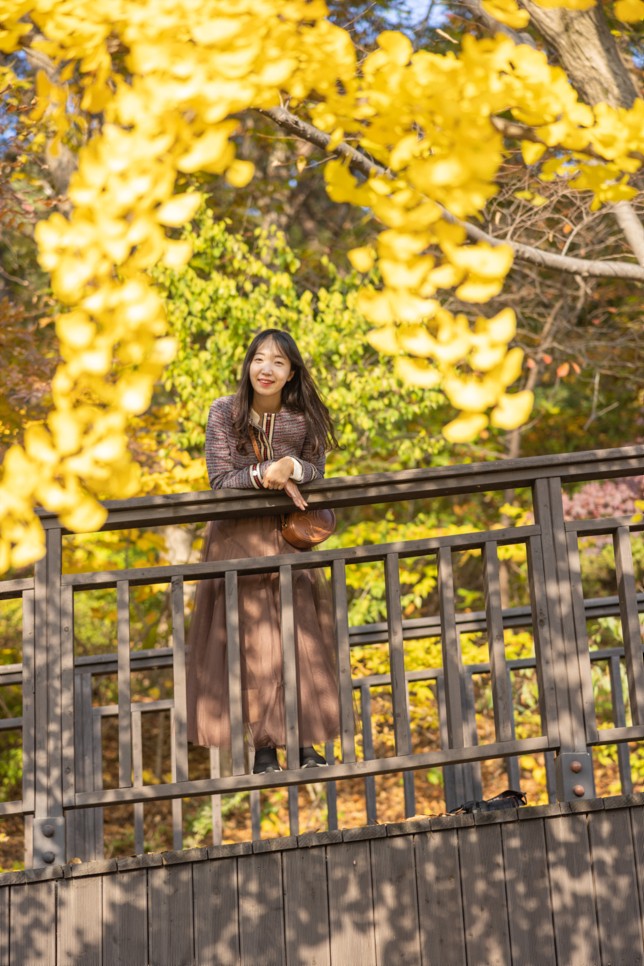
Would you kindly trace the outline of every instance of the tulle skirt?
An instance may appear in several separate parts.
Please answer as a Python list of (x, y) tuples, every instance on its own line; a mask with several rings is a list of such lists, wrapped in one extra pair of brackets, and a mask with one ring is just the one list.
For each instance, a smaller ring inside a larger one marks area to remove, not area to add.
[[(238, 583), (242, 702), (244, 722), (249, 732), (249, 739), (256, 748), (285, 745), (284, 693), (280, 623), (279, 574), (240, 576)], [(320, 569), (293, 571), (293, 601), (295, 624), (300, 746), (309, 745), (334, 738), (339, 733), (339, 709), (332, 607), (329, 583)], [(223, 577), (198, 582), (193, 615), (188, 634), (187, 700), (188, 704), (188, 738), (193, 743), (206, 746), (225, 747), (230, 746), (230, 728), (225, 593)], [(212, 522), (207, 527), (203, 560), (227, 560), (299, 552), (282, 539), (278, 517), (265, 516)]]

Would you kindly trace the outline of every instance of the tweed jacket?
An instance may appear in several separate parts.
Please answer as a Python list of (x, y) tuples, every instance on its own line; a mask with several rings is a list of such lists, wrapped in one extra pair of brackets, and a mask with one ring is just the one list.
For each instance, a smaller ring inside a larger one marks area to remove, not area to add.
[(256, 427), (256, 439), (262, 460), (258, 461), (251, 440), (245, 440), (241, 450), (237, 449), (238, 438), (233, 427), (233, 395), (217, 399), (211, 406), (207, 423), (205, 452), (208, 477), (212, 488), (262, 488), (263, 473), (273, 461), (288, 456), (296, 458), (302, 466), (301, 483), (307, 483), (323, 476), (325, 467), (325, 455), (323, 451), (314, 454), (312, 442), (307, 433), (306, 419), (304, 414), (284, 408), (276, 413), (263, 414), (260, 425)]

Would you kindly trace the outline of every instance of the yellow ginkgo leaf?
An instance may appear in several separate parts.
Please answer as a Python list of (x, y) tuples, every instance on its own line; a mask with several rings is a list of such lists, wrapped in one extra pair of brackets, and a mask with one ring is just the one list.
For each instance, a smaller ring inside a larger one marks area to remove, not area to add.
[(430, 389), (437, 388), (440, 384), (442, 380), (441, 374), (438, 370), (425, 360), (408, 357), (400, 357), (396, 359), (395, 370), (396, 375), (406, 384), (417, 386), (421, 388)]
[(432, 356), (435, 352), (437, 345), (435, 338), (431, 336), (427, 329), (424, 325), (402, 326), (398, 329), (398, 342), (403, 350), (415, 356), (426, 358)]
[(472, 275), (465, 279), (465, 281), (458, 286), (455, 293), (458, 298), (466, 302), (475, 303), (480, 303), (485, 302), (492, 298), (501, 291), (503, 283), (503, 279), (492, 280)]
[(367, 335), (367, 341), (379, 352), (385, 355), (397, 355), (400, 350), (397, 339), (395, 326), (385, 326), (385, 327), (371, 330)]
[(443, 435), (449, 442), (456, 443), (465, 443), (473, 441), (488, 424), (488, 419), (486, 415), (481, 413), (472, 413), (465, 415), (459, 416), (444, 426), (442, 431)]
[(202, 197), (198, 192), (185, 192), (184, 194), (176, 195), (163, 204), (157, 209), (156, 218), (161, 224), (172, 227), (177, 227), (183, 225), (195, 215), (201, 203)]
[(45, 539), (43, 529), (38, 521), (35, 520), (22, 528), (19, 541), (14, 548), (11, 561), (14, 567), (18, 568), (27, 566), (33, 563), (41, 557), (45, 551)]
[(485, 372), (500, 364), (506, 352), (506, 347), (502, 344), (488, 344), (479, 346), (473, 349), (468, 360), (472, 368)]
[(498, 404), (491, 412), (490, 421), (494, 427), (506, 430), (512, 430), (524, 424), (528, 419), (532, 411), (534, 403), (534, 394), (529, 390), (524, 390), (515, 394), (503, 394), (500, 398)]
[(524, 352), (520, 347), (515, 347), (508, 351), (500, 365), (490, 372), (490, 377), (498, 384), (504, 388), (510, 385), (518, 379), (521, 374), (524, 356)]
[(483, 333), (487, 336), (490, 342), (497, 343), (509, 343), (516, 333), (516, 316), (513, 309), (509, 308), (505, 308), (496, 315), (487, 319), (479, 316), (476, 321), (476, 332)]
[(521, 151), (523, 159), (527, 165), (532, 165), (539, 161), (547, 149), (547, 146), (538, 142), (526, 141), (521, 141)]
[(149, 406), (153, 388), (153, 382), (147, 375), (135, 373), (122, 378), (117, 385), (117, 390), (121, 406), (127, 413), (138, 414), (144, 412)]
[(193, 251), (192, 243), (187, 240), (166, 240), (162, 261), (165, 266), (175, 271), (180, 269), (187, 265), (192, 255)]
[(83, 311), (78, 310), (59, 315), (56, 320), (56, 333), (61, 342), (65, 343), (74, 349), (81, 349), (90, 344), (96, 333), (96, 326)]
[(244, 187), (251, 181), (255, 171), (255, 167), (252, 162), (240, 159), (236, 159), (231, 163), (226, 172), (226, 179), (231, 186), (240, 188)]
[(409, 60), (413, 52), (413, 48), (411, 42), (405, 35), (398, 31), (384, 31), (378, 35), (377, 40), (379, 47), (387, 53), (390, 59), (400, 66), (405, 65)]
[(488, 14), (501, 23), (514, 29), (521, 29), (525, 27), (529, 24), (530, 18), (527, 12), (519, 7), (515, 0), (482, 0), (481, 6)]
[(76, 451), (81, 444), (83, 427), (77, 413), (68, 412), (58, 410), (51, 413), (48, 418), (48, 424), (52, 432), (55, 444), (58, 451), (62, 456), (66, 456)]
[(390, 324), (396, 321), (393, 312), (386, 294), (370, 289), (364, 289), (359, 294), (357, 300), (357, 309), (372, 323), (378, 325)]
[(447, 397), (452, 405), (456, 408), (467, 412), (480, 413), (495, 403), (497, 394), (493, 385), (485, 381), (481, 381), (475, 377), (462, 377), (455, 375), (450, 375), (443, 380), (443, 388)]
[(406, 261), (397, 261), (381, 258), (379, 262), (379, 267), (385, 285), (394, 288), (401, 288), (416, 289), (422, 285), (423, 281), (433, 266), (434, 260), (430, 257), (419, 257)]
[(61, 513), (61, 521), (63, 525), (73, 532), (95, 532), (100, 529), (107, 517), (107, 511), (99, 502), (89, 497), (80, 500), (71, 508)]
[(644, 20), (644, 4), (643, 0), (617, 0), (614, 7), (615, 14), (619, 20), (628, 23), (637, 23)]
[(355, 248), (348, 252), (348, 257), (351, 264), (356, 270), (362, 273), (368, 273), (373, 267), (375, 259), (375, 250), (370, 246), (363, 247)]

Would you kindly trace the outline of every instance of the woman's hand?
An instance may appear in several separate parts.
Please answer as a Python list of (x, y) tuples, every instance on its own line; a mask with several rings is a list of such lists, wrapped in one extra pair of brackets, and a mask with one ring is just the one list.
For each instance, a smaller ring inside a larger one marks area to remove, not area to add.
[(285, 493), (290, 497), (297, 508), (302, 511), (306, 509), (308, 505), (295, 482), (289, 479), (284, 488)]
[(273, 462), (263, 473), (263, 484), (265, 488), (272, 489), (285, 489), (286, 483), (289, 481), (294, 469), (294, 463), (292, 457), (284, 457)]

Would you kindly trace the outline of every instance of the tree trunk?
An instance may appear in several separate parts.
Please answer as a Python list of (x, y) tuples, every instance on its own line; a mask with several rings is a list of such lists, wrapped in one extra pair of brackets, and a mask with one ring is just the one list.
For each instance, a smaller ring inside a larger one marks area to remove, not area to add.
[(521, 0), (521, 4), (528, 12), (534, 25), (556, 53), (557, 61), (566, 72), (571, 82), (587, 103), (594, 104), (605, 102), (613, 106), (631, 107), (638, 94), (634, 80), (622, 57), (599, 4), (587, 11), (574, 11), (561, 8), (546, 9), (529, 0)]

